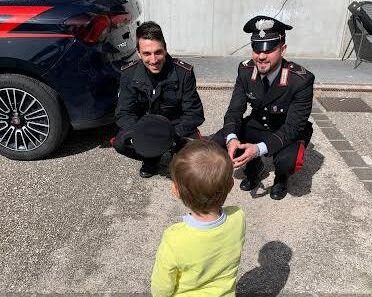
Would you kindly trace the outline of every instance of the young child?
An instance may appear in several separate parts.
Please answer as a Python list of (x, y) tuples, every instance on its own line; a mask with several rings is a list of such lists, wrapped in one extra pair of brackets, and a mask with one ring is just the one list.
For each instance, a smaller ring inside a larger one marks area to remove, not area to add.
[(243, 211), (237, 207), (222, 207), (228, 194), (233, 186), (233, 165), (227, 153), (214, 142), (201, 141), (195, 140), (186, 145), (180, 152), (175, 155), (170, 165), (170, 171), (173, 182), (172, 189), (175, 195), (192, 211), (183, 217), (183, 222), (172, 225), (164, 233), (156, 257), (151, 280), (151, 291), (154, 297), (179, 296), (215, 297), (222, 296), (235, 296), (235, 289), (237, 272), (245, 236), (245, 217)]

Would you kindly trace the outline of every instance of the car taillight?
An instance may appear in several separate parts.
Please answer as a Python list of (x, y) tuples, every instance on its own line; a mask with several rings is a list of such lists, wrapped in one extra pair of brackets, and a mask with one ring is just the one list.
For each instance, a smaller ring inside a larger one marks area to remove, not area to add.
[(109, 30), (111, 26), (111, 21), (109, 17), (105, 15), (80, 15), (66, 20), (64, 24), (68, 26), (68, 31), (74, 35), (78, 39), (84, 43), (89, 45), (93, 45), (97, 43), (102, 39), (103, 39), (106, 34)]
[(129, 14), (120, 14), (118, 15), (114, 15), (110, 16), (111, 24), (111, 25), (113, 28), (117, 28), (124, 24), (126, 24), (130, 22), (131, 18)]

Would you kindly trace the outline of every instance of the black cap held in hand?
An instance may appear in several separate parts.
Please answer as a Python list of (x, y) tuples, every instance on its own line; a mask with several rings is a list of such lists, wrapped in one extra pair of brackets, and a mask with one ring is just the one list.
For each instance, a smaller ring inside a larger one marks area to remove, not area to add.
[(174, 128), (171, 123), (166, 117), (159, 115), (149, 114), (142, 117), (137, 123), (134, 131), (133, 144), (135, 151), (143, 157), (148, 158), (159, 157), (171, 148), (174, 142), (175, 132)]
[(252, 33), (251, 39), (252, 43), (252, 47), (255, 52), (264, 52), (269, 51), (275, 48), (282, 41), (285, 36), (285, 30), (290, 30), (294, 27), (285, 24), (273, 18), (266, 16), (256, 16), (248, 21), (243, 28), (243, 31), (247, 33)]

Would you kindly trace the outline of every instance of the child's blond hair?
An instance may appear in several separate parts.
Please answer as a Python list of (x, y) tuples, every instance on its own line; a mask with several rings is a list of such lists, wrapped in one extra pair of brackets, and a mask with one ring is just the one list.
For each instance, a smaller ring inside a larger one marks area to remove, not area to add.
[(222, 207), (233, 184), (233, 165), (226, 151), (221, 148), (218, 144), (212, 141), (208, 141), (194, 140), (189, 143), (179, 152), (175, 155), (170, 165), (170, 170), (172, 179), (176, 186), (183, 203), (193, 211), (207, 214), (210, 210)]

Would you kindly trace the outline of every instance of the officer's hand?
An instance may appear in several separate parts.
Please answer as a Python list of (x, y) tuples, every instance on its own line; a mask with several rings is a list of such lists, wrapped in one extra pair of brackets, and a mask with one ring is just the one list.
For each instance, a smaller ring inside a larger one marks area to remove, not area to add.
[(230, 157), (231, 160), (233, 161), (235, 153), (238, 148), (240, 144), (240, 141), (237, 139), (232, 139), (228, 142), (227, 147), (228, 153)]
[(244, 151), (244, 153), (238, 157), (233, 159), (233, 164), (234, 168), (238, 168), (244, 165), (257, 156), (258, 152), (258, 148), (256, 144), (244, 143), (246, 144), (240, 144), (239, 143), (238, 148)]

